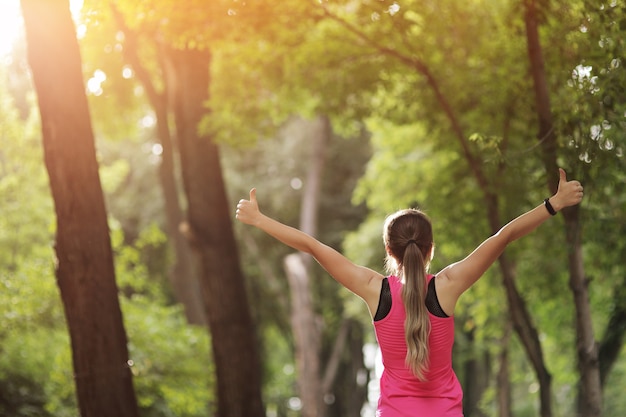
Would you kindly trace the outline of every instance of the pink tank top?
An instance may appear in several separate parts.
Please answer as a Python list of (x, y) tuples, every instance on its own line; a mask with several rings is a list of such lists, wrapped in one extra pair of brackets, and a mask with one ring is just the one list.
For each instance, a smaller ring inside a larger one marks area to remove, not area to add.
[[(389, 276), (389, 282), (392, 300), (391, 310), (385, 318), (374, 322), (376, 337), (381, 350), (384, 369), (380, 382), (380, 395), (376, 417), (463, 417), (462, 401), (463, 395), (461, 386), (452, 368), (451, 358), (454, 339), (454, 317), (440, 318), (429, 313), (431, 328), (429, 340), (429, 365), (425, 381), (418, 380), (404, 364), (407, 350), (404, 332), (405, 311), (401, 296), (402, 283), (396, 276)], [(434, 277), (430, 275), (426, 278), (430, 280)]]

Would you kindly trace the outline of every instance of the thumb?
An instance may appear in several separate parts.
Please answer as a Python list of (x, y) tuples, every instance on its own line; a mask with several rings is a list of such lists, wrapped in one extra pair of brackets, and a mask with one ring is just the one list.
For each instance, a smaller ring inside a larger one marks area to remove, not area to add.
[(560, 182), (563, 183), (567, 182), (566, 176), (566, 172), (561, 168), (559, 168), (560, 178)]
[(256, 203), (256, 188), (252, 188), (250, 191), (250, 201)]

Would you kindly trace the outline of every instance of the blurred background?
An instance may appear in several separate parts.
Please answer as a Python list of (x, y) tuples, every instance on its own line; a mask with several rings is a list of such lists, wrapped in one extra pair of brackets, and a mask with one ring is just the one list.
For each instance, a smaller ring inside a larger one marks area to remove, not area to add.
[(0, 416), (135, 416), (150, 417), (251, 416), (374, 416), (381, 367), (369, 314), (363, 302), (338, 285), (319, 266), (254, 229), (234, 222), (235, 206), (255, 186), (261, 210), (283, 222), (311, 233), (357, 262), (383, 272), (382, 224), (386, 214), (405, 207), (420, 207), (433, 219), (436, 249), (431, 273), (462, 258), (499, 227), (556, 192), (559, 166), (585, 186), (584, 203), (557, 216), (528, 237), (514, 244), (457, 305), (454, 367), (463, 386), (465, 417), (508, 417), (623, 416), (626, 409), (626, 358), (622, 347), (626, 328), (626, 78), (625, 65), (626, 13), (624, 1), (552, 0), (337, 0), (243, 0), (132, 1), (2, 0), (0, 7)]

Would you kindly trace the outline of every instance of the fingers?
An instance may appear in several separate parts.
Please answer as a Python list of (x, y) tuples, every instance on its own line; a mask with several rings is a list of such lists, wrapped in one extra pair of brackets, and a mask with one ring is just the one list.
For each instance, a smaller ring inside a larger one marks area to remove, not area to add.
[(244, 223), (249, 223), (252, 215), (254, 217), (254, 212), (258, 211), (258, 207), (256, 197), (256, 188), (252, 188), (250, 191), (250, 195), (249, 200), (244, 199), (240, 199), (237, 205), (236, 209), (236, 213), (235, 217)]
[(580, 203), (582, 201), (584, 194), (584, 189), (580, 182), (574, 180), (569, 182), (570, 188), (571, 196), (574, 200), (573, 203), (576, 204)]
[(562, 204), (563, 202), (563, 207), (567, 207), (578, 204), (582, 201), (584, 195), (584, 191), (583, 187), (579, 181), (575, 180), (568, 181), (565, 170), (559, 167), (559, 181), (557, 193), (561, 198)]

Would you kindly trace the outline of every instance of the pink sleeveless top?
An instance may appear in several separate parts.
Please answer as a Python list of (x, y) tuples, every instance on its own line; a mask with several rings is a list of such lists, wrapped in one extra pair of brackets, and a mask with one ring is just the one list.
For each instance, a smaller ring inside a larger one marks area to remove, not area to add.
[[(426, 381), (418, 380), (404, 364), (407, 350), (404, 332), (405, 311), (401, 296), (402, 283), (396, 276), (388, 277), (391, 292), (392, 304), (389, 314), (381, 320), (374, 322), (376, 337), (381, 350), (384, 369), (380, 382), (380, 395), (376, 417), (463, 417), (462, 400), (463, 395), (460, 384), (452, 368), (451, 358), (454, 339), (454, 317), (440, 318), (429, 313), (431, 328), (429, 340), (429, 367), (425, 375)], [(431, 280), (434, 276), (428, 275), (427, 280)]]

